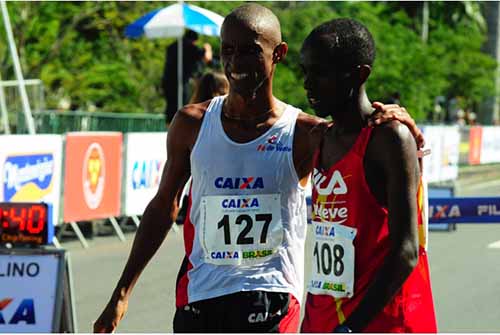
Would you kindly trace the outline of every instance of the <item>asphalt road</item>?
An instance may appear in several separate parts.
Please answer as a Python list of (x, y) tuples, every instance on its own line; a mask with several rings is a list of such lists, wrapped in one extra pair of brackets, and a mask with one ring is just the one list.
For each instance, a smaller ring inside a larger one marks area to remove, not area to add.
[[(497, 249), (488, 246), (500, 239), (500, 225), (460, 224), (454, 232), (431, 232), (429, 254), (435, 304), (440, 332), (500, 332), (500, 245)], [(99, 236), (89, 241), (90, 249), (83, 249), (76, 240), (63, 242), (63, 247), (70, 251), (71, 256), (78, 327), (78, 332), (92, 332), (91, 325), (106, 303), (126, 261), (133, 237), (133, 233), (127, 233), (127, 242), (123, 243), (115, 236)], [(171, 332), (175, 301), (175, 279), (183, 254), (182, 232), (171, 233), (141, 277), (130, 299), (128, 313), (119, 325), (118, 332)], [(500, 178), (495, 176), (488, 178), (478, 178), (459, 185), (457, 196), (500, 196)]]

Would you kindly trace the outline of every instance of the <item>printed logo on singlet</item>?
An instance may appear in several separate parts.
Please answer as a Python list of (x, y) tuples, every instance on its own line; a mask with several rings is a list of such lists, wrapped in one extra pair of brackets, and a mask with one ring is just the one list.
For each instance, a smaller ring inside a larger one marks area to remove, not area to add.
[[(345, 201), (337, 200), (330, 201), (316, 201), (313, 205), (313, 218), (318, 219), (321, 221), (327, 221), (332, 223), (341, 224), (347, 220), (348, 214), (348, 208), (341, 204), (347, 203)], [(341, 174), (338, 170), (334, 171), (329, 181), (327, 181), (327, 177), (322, 174), (319, 170), (315, 169), (313, 171), (313, 181), (314, 187), (318, 194), (324, 198), (330, 195), (340, 195), (347, 194), (347, 186)]]
[(252, 208), (259, 208), (259, 203), (258, 198), (245, 198), (237, 199), (231, 198), (233, 199), (224, 199), (222, 202), (222, 208), (228, 209), (235, 208), (233, 209)]
[(217, 177), (214, 183), (215, 187), (219, 189), (264, 189), (264, 184), (262, 177), (234, 177), (236, 178), (228, 177)]
[(268, 138), (264, 144), (259, 144), (257, 147), (257, 151), (264, 152), (268, 151), (285, 152), (291, 152), (292, 149), (288, 146), (285, 145), (281, 142), (279, 140), (277, 135), (273, 135)]
[(347, 194), (347, 186), (339, 170), (335, 170), (330, 180), (326, 186), (322, 186), (327, 177), (323, 175), (320, 171), (314, 168), (313, 173), (313, 184), (319, 195), (328, 195), (333, 194), (338, 195)]

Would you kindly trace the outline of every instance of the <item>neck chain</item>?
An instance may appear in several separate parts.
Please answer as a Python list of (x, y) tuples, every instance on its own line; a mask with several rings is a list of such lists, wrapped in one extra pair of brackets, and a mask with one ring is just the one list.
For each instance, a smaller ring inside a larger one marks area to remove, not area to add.
[(222, 109), (222, 113), (225, 118), (229, 120), (240, 121), (254, 121), (262, 119), (265, 116), (267, 116), (271, 114), (274, 110), (274, 108), (271, 108), (265, 112), (257, 115), (253, 117), (245, 117), (231, 116), (226, 113), (224, 107), (226, 106), (225, 103)]

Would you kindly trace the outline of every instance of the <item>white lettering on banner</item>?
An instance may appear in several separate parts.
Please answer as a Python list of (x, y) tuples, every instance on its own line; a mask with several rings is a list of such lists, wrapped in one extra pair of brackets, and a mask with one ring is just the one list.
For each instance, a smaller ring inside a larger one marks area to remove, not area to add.
[(0, 201), (25, 202), (46, 202), (51, 209), (50, 225), (57, 226), (60, 222), (60, 200), (63, 194), (61, 191), (63, 135), (49, 135), (40, 134), (36, 135), (0, 135)]
[(477, 210), (478, 216), (485, 215), (483, 214), (494, 216), (500, 216), (500, 209), (497, 209), (496, 205), (478, 205)]
[(52, 175), (54, 167), (54, 159), (48, 160), (48, 157), (44, 157), (42, 162), (37, 161), (36, 164), (28, 164), (24, 167), (20, 167), (9, 162), (6, 163), (4, 167), (5, 171), (5, 176), (8, 188), (15, 187), (16, 191), (20, 189), (22, 184), (32, 180), (38, 179), (39, 181), (43, 181), (47, 177)]
[(443, 205), (429, 206), (429, 216), (435, 219), (444, 218), (446, 218), (461, 217), (461, 213), (460, 208), (459, 206), (455, 204), (450, 207), (449, 205)]
[(315, 168), (313, 171), (313, 182), (318, 194), (323, 195), (328, 195), (333, 194), (338, 195), (347, 193), (347, 187), (341, 174), (337, 169), (333, 174), (327, 186), (323, 187), (319, 186), (327, 179), (320, 171)]

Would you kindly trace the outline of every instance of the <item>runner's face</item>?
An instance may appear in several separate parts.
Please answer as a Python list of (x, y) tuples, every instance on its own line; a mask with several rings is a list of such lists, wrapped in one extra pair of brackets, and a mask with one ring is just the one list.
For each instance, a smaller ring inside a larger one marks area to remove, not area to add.
[(258, 89), (271, 79), (273, 68), (273, 48), (270, 42), (264, 36), (241, 24), (232, 22), (224, 24), (221, 34), (221, 59), (225, 72), (230, 84), (230, 90), (235, 92), (246, 98), (254, 98)]
[(335, 116), (344, 111), (348, 101), (352, 98), (353, 91), (353, 87), (350, 73), (341, 71), (331, 61), (325, 52), (320, 50), (310, 45), (304, 45), (301, 51), (301, 66), (304, 76), (304, 87), (307, 93), (309, 103), (319, 117), (323, 117), (332, 116), (335, 120)]

